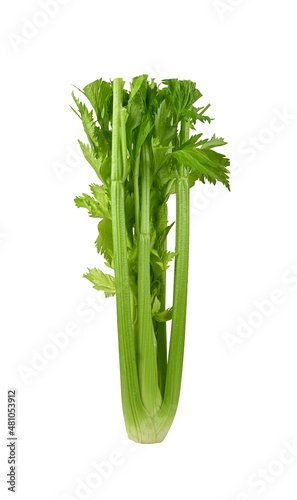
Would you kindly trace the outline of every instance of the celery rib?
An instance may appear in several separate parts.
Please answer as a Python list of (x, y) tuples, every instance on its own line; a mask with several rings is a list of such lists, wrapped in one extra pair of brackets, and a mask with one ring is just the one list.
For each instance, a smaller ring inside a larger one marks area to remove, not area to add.
[(139, 342), (138, 355), (139, 376), (141, 396), (144, 405), (151, 416), (155, 415), (161, 406), (162, 400), (158, 384), (157, 361), (157, 344), (155, 336), (151, 314), (150, 270), (150, 154), (148, 141), (146, 141), (142, 149), (142, 162), (141, 195), (140, 228), (138, 243), (138, 315), (139, 319), (138, 326), (138, 338)]
[[(164, 438), (168, 431), (174, 419), (178, 404), (179, 399), (182, 375), (186, 319), (187, 296), (188, 274), (189, 248), (189, 186), (188, 169), (180, 164), (176, 184), (176, 243), (175, 250), (176, 254), (175, 261), (174, 280), (173, 311), (169, 350), (167, 370), (164, 397), (162, 406), (156, 418), (156, 422), (160, 439)], [(186, 142), (189, 137), (189, 124), (183, 119), (181, 129), (181, 143)]]
[(142, 404), (139, 387), (137, 372), (133, 333), (131, 313), (128, 268), (126, 242), (124, 186), (121, 181), (122, 175), (120, 143), (120, 111), (122, 103), (122, 92), (123, 84), (122, 79), (114, 79), (113, 125), (112, 136), (113, 143), (112, 154), (111, 189), (112, 219), (115, 276), (117, 291), (116, 297), (117, 307), (118, 331), (121, 385), (123, 411), (128, 435), (133, 439), (139, 442), (145, 442), (154, 439), (155, 435), (154, 427)]

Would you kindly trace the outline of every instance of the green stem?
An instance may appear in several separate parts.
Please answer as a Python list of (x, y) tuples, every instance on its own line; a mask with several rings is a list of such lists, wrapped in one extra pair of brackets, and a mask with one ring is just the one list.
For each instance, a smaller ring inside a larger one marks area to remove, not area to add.
[[(173, 421), (177, 408), (179, 399), (182, 375), (186, 318), (187, 293), (188, 273), (189, 247), (189, 183), (188, 170), (185, 166), (179, 165), (176, 186), (176, 246), (175, 250), (177, 254), (175, 258), (174, 284), (173, 305), (173, 312), (170, 343), (164, 398), (161, 409), (155, 419), (157, 428), (157, 436), (161, 439), (165, 437)], [(181, 126), (181, 143), (185, 142), (189, 137), (189, 123), (183, 119)]]
[(126, 128), (126, 114), (127, 112), (125, 108), (121, 108), (121, 141), (122, 151), (123, 171), (123, 177), (122, 179), (124, 182), (126, 178), (128, 173), (128, 168), (127, 149)]
[(111, 190), (112, 224), (114, 255), (114, 266), (116, 285), (116, 293), (119, 349), (122, 403), (126, 427), (129, 437), (138, 442), (150, 442), (155, 439), (155, 431), (153, 423), (142, 404), (139, 387), (136, 362), (131, 313), (128, 267), (126, 243), (125, 205), (121, 152), (121, 117), (121, 112), (123, 88), (123, 81), (120, 77), (113, 81), (113, 112), (112, 145)]
[(134, 171), (134, 176), (133, 181), (134, 179), (134, 195), (135, 215), (135, 226), (136, 234), (140, 233), (139, 232), (139, 215), (140, 211), (139, 190), (139, 176), (140, 156), (140, 152), (136, 155)]
[[(156, 322), (156, 335), (158, 347), (158, 354), (157, 359), (158, 369), (159, 385), (162, 397), (164, 396), (166, 376), (167, 370), (167, 341), (166, 322)], [(159, 295), (160, 305), (160, 312), (165, 311), (166, 307), (166, 273), (163, 273), (160, 278), (160, 284), (161, 290)], [(166, 239), (164, 240), (162, 251), (166, 252), (167, 248)], [(167, 206), (166, 209), (167, 212)]]
[(133, 293), (131, 289), (130, 290), (130, 299), (131, 311), (132, 325), (133, 335), (133, 339), (135, 350), (136, 364), (137, 362), (137, 356), (138, 358), (137, 349), (138, 342), (137, 337), (137, 330), (136, 313), (136, 309), (135, 298)]
[(138, 364), (140, 388), (143, 404), (151, 416), (155, 415), (160, 408), (162, 400), (158, 384), (157, 357), (157, 344), (153, 327), (151, 312), (150, 273), (150, 147), (147, 139), (142, 148), (141, 193), (141, 201), (140, 228), (138, 242)]

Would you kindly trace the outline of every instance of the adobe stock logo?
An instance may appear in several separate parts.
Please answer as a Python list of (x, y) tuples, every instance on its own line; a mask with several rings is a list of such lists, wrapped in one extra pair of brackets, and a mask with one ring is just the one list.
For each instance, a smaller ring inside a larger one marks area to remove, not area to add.
[(66, 176), (67, 179), (69, 174), (71, 174), (83, 164), (84, 158), (81, 149), (78, 144), (74, 147), (69, 145), (67, 145), (65, 149), (63, 161), (53, 161), (51, 164), (52, 169), (57, 179), (60, 183), (64, 181)]
[(279, 451), (278, 456), (271, 459), (267, 462), (259, 467), (247, 479), (247, 484), (245, 490), (237, 494), (234, 500), (252, 500), (267, 492), (267, 490), (277, 482), (287, 471), (292, 465), (296, 465), (297, 457), (297, 440), (295, 436), (291, 441), (287, 440), (283, 441), (281, 450)]
[[(296, 120), (297, 114), (288, 111), (286, 104), (281, 109), (275, 108), (272, 109), (272, 115), (266, 125), (260, 128), (255, 132), (239, 143), (237, 148), (237, 152), (239, 160), (234, 160), (235, 154), (230, 155), (232, 159), (229, 169), (231, 173), (232, 181), (236, 176), (240, 176), (245, 170), (245, 166), (254, 161), (277, 141), (278, 137), (286, 131)], [(191, 215), (198, 215), (212, 204), (213, 200), (217, 199), (220, 195), (226, 193), (226, 189), (219, 183), (212, 185), (207, 183), (200, 185), (199, 189), (196, 189), (191, 192)]]
[(51, 19), (55, 17), (59, 12), (61, 6), (68, 4), (71, 0), (39, 0), (38, 5), (41, 7), (33, 15), (31, 19), (24, 17), (21, 18), (22, 24), (20, 31), (20, 33), (10, 32), (6, 35), (15, 53), (19, 53), (21, 47), (28, 44), (30, 40), (36, 37), (42, 29), (46, 27)]
[(238, 147), (238, 152), (245, 157), (248, 162), (254, 161), (258, 153), (264, 151), (269, 145), (275, 141), (277, 135), (283, 132), (292, 122), (296, 120), (296, 114), (293, 114), (287, 110), (287, 106), (284, 106), (282, 110), (275, 108), (273, 110), (273, 115), (267, 124), (267, 126), (260, 129), (256, 135), (251, 135), (245, 140), (240, 143)]
[(5, 239), (6, 241), (7, 235), (8, 237), (7, 233), (2, 233), (4, 232), (0, 233), (0, 247), (1, 245), (4, 241)]
[(286, 303), (290, 295), (297, 292), (297, 266), (295, 263), (291, 268), (287, 270), (282, 274), (281, 281), (281, 285), (271, 291), (268, 297), (254, 301), (252, 310), (245, 316), (237, 316), (236, 321), (236, 326), (223, 333), (222, 337), (227, 348), (232, 355), (240, 344), (241, 345), (248, 341), (261, 326), (276, 313), (281, 306)]
[(226, 14), (228, 14), (233, 13), (236, 8), (243, 3), (243, 0), (214, 0), (213, 5), (217, 13), (221, 20), (223, 20), (224, 19)]
[(96, 460), (92, 462), (88, 474), (83, 477), (76, 477), (73, 485), (71, 494), (64, 492), (60, 497), (61, 500), (87, 500), (94, 496), (97, 492), (96, 498), (101, 497), (99, 492), (102, 486), (106, 485), (110, 478), (116, 475), (118, 468), (128, 462), (130, 457), (130, 454), (140, 450), (140, 444), (130, 440), (126, 433), (123, 433), (116, 449), (109, 453), (105, 460), (101, 461)]
[(75, 317), (55, 332), (49, 332), (45, 338), (43, 343), (37, 348), (31, 349), (26, 361), (17, 365), (17, 370), (23, 382), (27, 386), (33, 380), (51, 366), (73, 342), (73, 340), (81, 335), (84, 330), (84, 326), (87, 326), (94, 322), (97, 318), (103, 314), (112, 303), (113, 299), (106, 299), (103, 292), (97, 293), (87, 297), (84, 301), (79, 303), (75, 310)]

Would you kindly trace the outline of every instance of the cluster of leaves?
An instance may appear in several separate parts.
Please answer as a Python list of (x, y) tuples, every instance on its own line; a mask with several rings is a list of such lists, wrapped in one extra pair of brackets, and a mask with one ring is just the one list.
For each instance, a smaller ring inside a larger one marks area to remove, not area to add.
[[(147, 75), (142, 75), (133, 79), (129, 91), (124, 90), (123, 108), (125, 108), (125, 130), (127, 146), (123, 179), (125, 190), (125, 204), (128, 258), (129, 262), (130, 286), (136, 301), (137, 295), (137, 229), (136, 225), (137, 201), (135, 190), (135, 175), (141, 179), (141, 170), (137, 172), (137, 163), (141, 155), (141, 149), (145, 141), (150, 142), (151, 166), (150, 215), (151, 261), (151, 291), (152, 313), (156, 321), (166, 321), (171, 318), (172, 310), (160, 311), (159, 296), (161, 292), (162, 278), (175, 254), (166, 249), (166, 238), (173, 224), (169, 225), (167, 218), (167, 203), (169, 196), (175, 192), (175, 185), (178, 174), (177, 165), (182, 163), (188, 170), (191, 187), (197, 181), (214, 183), (220, 181), (229, 189), (228, 170), (229, 160), (213, 148), (226, 144), (222, 138), (203, 139), (201, 133), (191, 136), (187, 142), (180, 144), (179, 126), (182, 120), (188, 120), (191, 129), (195, 129), (196, 123), (210, 122), (211, 118), (205, 115), (209, 105), (205, 107), (195, 107), (194, 105), (201, 95), (193, 82), (186, 80), (168, 79), (157, 85), (154, 80), (148, 81)], [(77, 114), (81, 119), (88, 141), (88, 145), (79, 141), (84, 156), (96, 172), (101, 184), (90, 184), (91, 194), (84, 194), (75, 199), (76, 206), (87, 208), (90, 216), (101, 219), (98, 225), (99, 234), (95, 242), (98, 252), (104, 256), (106, 265), (113, 269), (113, 253), (110, 190), (111, 183), (112, 125), (112, 108), (113, 94), (112, 83), (99, 79), (79, 90), (92, 106), (91, 110), (73, 94)], [(114, 278), (95, 268), (87, 271), (85, 277), (93, 283), (94, 288), (105, 291), (106, 296), (114, 295), (115, 291)]]

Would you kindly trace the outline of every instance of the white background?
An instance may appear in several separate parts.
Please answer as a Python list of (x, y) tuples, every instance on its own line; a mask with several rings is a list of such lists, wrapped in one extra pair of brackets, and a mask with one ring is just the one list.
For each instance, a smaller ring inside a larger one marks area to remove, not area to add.
[[(8, 387), (18, 388), (18, 470), (18, 495), (21, 500), (68, 500), (86, 498), (145, 500), (165, 497), (211, 500), (295, 500), (297, 495), (296, 302), (297, 280), (296, 202), (296, 141), (297, 119), (296, 84), (296, 8), (293, 0), (226, 0), (123, 2), (63, 0), (49, 18), (38, 0), (17, 0), (2, 5), (1, 152), (0, 238), (1, 288), (0, 497), (10, 498), (5, 485), (7, 469), (6, 427), (6, 395)], [(122, 77), (127, 81), (144, 72), (157, 79), (176, 77), (195, 81), (216, 120), (200, 129), (209, 137), (213, 131), (229, 140), (224, 152), (232, 159), (231, 192), (201, 185), (193, 188), (191, 196), (191, 237), (188, 309), (184, 372), (179, 409), (172, 428), (162, 445), (137, 445), (126, 440), (120, 398), (115, 299), (104, 300), (82, 276), (86, 268), (101, 265), (93, 243), (97, 232), (96, 221), (74, 206), (73, 198), (88, 190), (88, 184), (97, 180), (90, 166), (75, 152), (77, 138), (84, 138), (80, 122), (69, 108), (71, 83), (81, 87), (98, 78)], [(69, 328), (74, 328), (66, 346), (49, 352), (53, 337)], [(55, 358), (39, 361), (36, 356), (52, 354)], [(82, 493), (77, 484), (93, 484)], [(259, 302), (266, 307), (266, 317), (259, 310)], [(286, 449), (292, 445), (294, 454)]]

